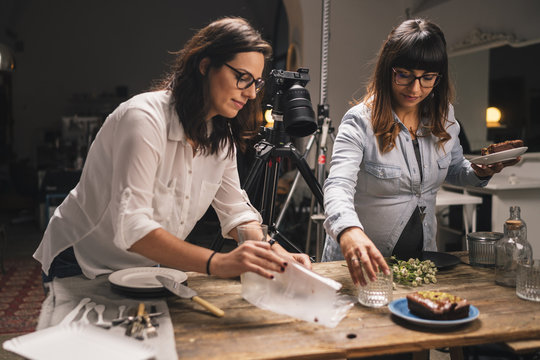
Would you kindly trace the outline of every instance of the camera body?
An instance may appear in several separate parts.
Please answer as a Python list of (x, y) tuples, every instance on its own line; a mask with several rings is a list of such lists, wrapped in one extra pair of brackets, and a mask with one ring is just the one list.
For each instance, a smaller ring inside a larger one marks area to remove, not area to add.
[(299, 68), (297, 72), (273, 69), (269, 74), (270, 92), (272, 99), (272, 113), (275, 119), (279, 121), (281, 114), (285, 129), (289, 135), (297, 137), (303, 137), (311, 134), (317, 129), (317, 125), (312, 107), (310, 96), (305, 86), (310, 80), (308, 68)]

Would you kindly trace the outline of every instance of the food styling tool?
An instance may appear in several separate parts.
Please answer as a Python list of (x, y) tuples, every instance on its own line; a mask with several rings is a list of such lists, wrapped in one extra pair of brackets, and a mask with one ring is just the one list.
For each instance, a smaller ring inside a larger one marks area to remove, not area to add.
[(198, 296), (196, 291), (178, 282), (166, 277), (157, 274), (156, 278), (163, 286), (171, 292), (183, 298), (188, 298), (196, 302), (205, 308), (213, 314), (218, 317), (224, 316), (224, 311), (221, 309), (203, 299)]
[(60, 323), (60, 325), (69, 323), (73, 321), (76, 317), (80, 311), (82, 307), (83, 307), (92, 300), (89, 298), (84, 298), (82, 299), (81, 299), (77, 306), (69, 313), (68, 313)]

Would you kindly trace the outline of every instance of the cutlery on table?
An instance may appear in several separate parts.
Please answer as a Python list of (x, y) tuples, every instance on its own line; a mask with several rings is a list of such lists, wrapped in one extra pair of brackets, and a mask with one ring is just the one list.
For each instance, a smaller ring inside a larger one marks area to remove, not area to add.
[(88, 317), (89, 312), (93, 310), (96, 305), (96, 303), (95, 302), (91, 302), (84, 305), (84, 311), (81, 317), (77, 322), (85, 325), (90, 324)]
[(150, 317), (149, 318), (148, 313), (145, 312), (143, 316), (143, 317), (145, 324), (145, 331), (147, 338), (152, 338), (158, 336), (157, 331), (153, 324), (152, 323)]
[[(136, 320), (137, 316), (126, 316), (126, 317), (115, 319), (112, 320), (112, 326), (115, 326), (120, 325), (126, 323), (130, 323)], [(153, 312), (148, 314), (149, 318), (153, 321), (153, 319), (162, 315), (163, 315), (163, 312)], [(152, 325), (156, 326), (156, 323)]]
[(62, 324), (66, 324), (72, 322), (76, 317), (80, 311), (82, 307), (83, 307), (92, 300), (89, 298), (84, 298), (82, 299), (81, 299), (77, 306), (70, 312), (68, 313), (60, 323), (60, 325)]
[(123, 316), (123, 314), (127, 307), (125, 306), (127, 305), (120, 305), (118, 308), (118, 318), (122, 318)]
[(113, 323), (104, 321), (103, 314), (105, 310), (105, 305), (101, 304), (97, 305), (96, 305), (94, 309), (98, 315), (98, 319), (95, 325), (105, 329), (109, 329), (112, 325), (112, 324)]
[(134, 337), (138, 339), (142, 339), (141, 334), (144, 329), (142, 322), (143, 321), (142, 316), (144, 313), (145, 305), (141, 302), (138, 307), (137, 315), (132, 322), (129, 323), (126, 329), (126, 333), (125, 333), (127, 336)]
[(173, 293), (183, 298), (188, 298), (196, 302), (208, 310), (213, 314), (218, 317), (222, 317), (224, 315), (224, 311), (221, 309), (203, 299), (198, 296), (196, 291), (178, 282), (166, 277), (157, 274), (156, 278), (163, 286)]

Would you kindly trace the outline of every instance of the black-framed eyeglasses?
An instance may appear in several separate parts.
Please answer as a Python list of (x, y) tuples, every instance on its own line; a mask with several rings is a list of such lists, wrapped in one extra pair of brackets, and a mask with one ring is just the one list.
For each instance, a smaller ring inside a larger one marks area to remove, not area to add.
[(402, 86), (408, 86), (414, 83), (418, 79), (421, 87), (428, 88), (432, 88), (436, 86), (439, 82), (442, 76), (441, 74), (433, 73), (424, 74), (420, 76), (415, 76), (412, 72), (404, 70), (399, 70), (392, 68), (394, 76), (394, 80), (395, 84)]
[(226, 63), (223, 64), (225, 65), (236, 73), (237, 83), (236, 85), (238, 89), (243, 90), (247, 89), (253, 84), (255, 84), (255, 90), (257, 94), (263, 87), (266, 82), (261, 78), (255, 79), (252, 74), (248, 72), (244, 72), (237, 69)]

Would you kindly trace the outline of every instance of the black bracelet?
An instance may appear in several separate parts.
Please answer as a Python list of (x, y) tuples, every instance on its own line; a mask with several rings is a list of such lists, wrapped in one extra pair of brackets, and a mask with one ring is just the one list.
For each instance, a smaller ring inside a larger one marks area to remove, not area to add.
[(210, 256), (207, 261), (206, 266), (206, 272), (208, 275), (212, 275), (210, 273), (210, 263), (213, 257), (217, 252), (218, 251), (214, 251)]

